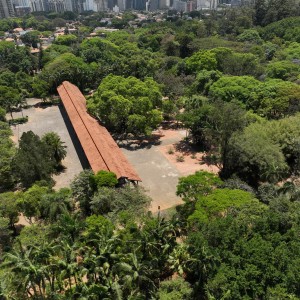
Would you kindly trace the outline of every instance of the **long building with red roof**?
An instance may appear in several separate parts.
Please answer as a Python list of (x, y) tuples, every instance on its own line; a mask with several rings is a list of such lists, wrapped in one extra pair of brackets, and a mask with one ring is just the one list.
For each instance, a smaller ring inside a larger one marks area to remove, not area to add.
[(79, 141), (91, 168), (95, 173), (101, 170), (110, 171), (115, 173), (118, 179), (125, 179), (131, 181), (141, 181), (139, 176), (130, 164), (106, 128), (102, 126), (91, 116), (87, 113), (86, 104), (86, 99), (76, 86), (65, 80), (57, 89), (65, 109)]

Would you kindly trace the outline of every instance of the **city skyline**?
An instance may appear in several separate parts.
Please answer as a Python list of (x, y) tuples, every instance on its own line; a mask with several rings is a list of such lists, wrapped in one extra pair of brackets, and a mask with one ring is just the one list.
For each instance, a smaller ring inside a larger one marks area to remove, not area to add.
[(241, 4), (241, 0), (232, 0), (228, 1), (216, 0), (190, 0), (186, 1), (180, 0), (0, 0), (0, 19), (17, 16), (21, 16), (30, 12), (46, 11), (51, 11), (60, 13), (66, 11), (71, 11), (76, 13), (80, 13), (84, 11), (93, 11), (97, 12), (104, 11), (114, 11), (116, 12), (128, 10), (153, 11), (167, 9), (174, 9), (178, 11), (187, 12), (194, 10), (205, 10), (216, 9), (218, 5), (223, 3), (235, 5)]

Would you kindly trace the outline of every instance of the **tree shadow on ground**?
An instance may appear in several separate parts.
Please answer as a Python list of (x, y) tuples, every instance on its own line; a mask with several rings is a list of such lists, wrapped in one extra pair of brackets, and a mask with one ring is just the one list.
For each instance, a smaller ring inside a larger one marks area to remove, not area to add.
[(28, 105), (27, 108), (33, 107), (36, 108), (40, 108), (45, 109), (49, 107), (56, 106), (58, 106), (58, 103), (50, 101), (44, 101), (46, 102), (41, 101), (33, 105)]
[(171, 121), (163, 121), (161, 125), (161, 128), (164, 130), (169, 130), (167, 129), (176, 130), (184, 128), (182, 123), (179, 121), (169, 120)]
[(60, 164), (61, 165), (56, 166), (54, 172), (55, 175), (58, 175), (62, 173), (65, 173), (67, 169), (64, 165)]
[(199, 145), (192, 144), (184, 139), (174, 144), (174, 148), (176, 152), (180, 152), (183, 155), (192, 155), (202, 151), (203, 150), (202, 147), (198, 146)]
[(220, 163), (220, 158), (215, 155), (210, 153), (205, 152), (202, 158), (202, 160), (201, 164), (205, 164), (209, 166), (215, 166), (219, 168), (220, 170), (222, 169), (222, 165)]
[(124, 140), (117, 140), (117, 143), (120, 148), (123, 148), (130, 151), (135, 151), (141, 149), (149, 149), (154, 146), (158, 146), (161, 144), (160, 137), (161, 139), (161, 135), (158, 134), (154, 134), (149, 137), (131, 138)]

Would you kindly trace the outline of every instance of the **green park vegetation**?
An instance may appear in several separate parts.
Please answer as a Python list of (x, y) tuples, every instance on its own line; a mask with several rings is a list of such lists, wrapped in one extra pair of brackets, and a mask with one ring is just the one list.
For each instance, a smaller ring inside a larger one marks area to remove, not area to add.
[[(0, 42), (0, 299), (119, 299), (200, 299), (300, 299), (300, 190), (299, 181), (300, 159), (300, 27), (299, 6), (294, 0), (280, 1), (257, 0), (253, 7), (228, 8), (206, 14), (200, 11), (191, 12), (189, 16), (165, 13), (163, 22), (145, 22), (134, 28), (127, 23), (135, 18), (135, 14), (126, 11), (121, 18), (112, 17), (111, 27), (121, 29), (86, 39), (106, 13), (80, 15), (77, 31), (59, 37), (38, 55), (29, 51), (40, 42), (40, 36), (50, 36), (57, 26), (65, 26), (66, 22), (78, 18), (74, 13), (53, 13), (0, 20), (0, 38), (6, 30), (12, 33), (15, 26), (35, 29), (22, 37), (23, 48), (7, 41)], [(50, 132), (41, 137), (32, 132), (23, 133), (17, 146), (11, 139), (12, 132), (5, 115), (23, 108), (26, 97), (38, 97), (44, 100), (56, 93), (56, 88), (65, 80), (74, 83), (87, 95), (87, 110), (119, 138), (124, 139), (149, 136), (164, 120), (178, 122), (188, 130), (187, 141), (203, 150), (206, 162), (219, 166), (220, 174), (200, 172), (178, 179), (177, 194), (184, 202), (166, 219), (161, 211), (152, 215), (148, 210), (151, 200), (141, 187), (130, 185), (120, 186), (114, 173), (102, 171), (96, 174), (89, 170), (83, 171), (74, 178), (69, 188), (55, 190), (52, 175), (60, 171), (68, 150), (57, 134)], [(21, 214), (30, 225), (24, 227), (17, 224)]]

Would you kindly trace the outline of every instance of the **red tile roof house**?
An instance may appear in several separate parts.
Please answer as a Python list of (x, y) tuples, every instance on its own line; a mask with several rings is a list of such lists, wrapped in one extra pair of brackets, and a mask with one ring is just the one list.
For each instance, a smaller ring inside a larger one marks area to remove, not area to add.
[(86, 104), (86, 99), (76, 86), (65, 80), (57, 89), (69, 119), (87, 159), (91, 169), (96, 173), (101, 170), (111, 171), (115, 173), (120, 183), (128, 181), (137, 183), (141, 180), (120, 149), (106, 128), (100, 125), (96, 119), (95, 119), (87, 113)]

